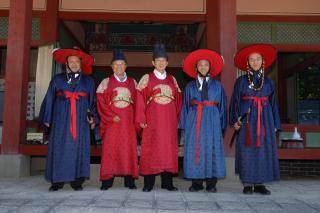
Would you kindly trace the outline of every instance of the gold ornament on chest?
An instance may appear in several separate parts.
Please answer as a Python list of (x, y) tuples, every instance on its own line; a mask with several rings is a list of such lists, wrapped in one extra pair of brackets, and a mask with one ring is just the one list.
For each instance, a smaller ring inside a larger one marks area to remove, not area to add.
[(164, 105), (167, 104), (174, 100), (173, 92), (171, 87), (169, 85), (163, 84), (157, 84), (153, 89), (153, 94), (150, 98), (148, 102), (151, 102), (153, 99), (156, 103)]
[(129, 89), (124, 87), (116, 87), (113, 91), (112, 100), (110, 102), (110, 106), (112, 103), (115, 107), (119, 108), (123, 108), (127, 107), (131, 104), (133, 104), (132, 98), (131, 97), (131, 93)]

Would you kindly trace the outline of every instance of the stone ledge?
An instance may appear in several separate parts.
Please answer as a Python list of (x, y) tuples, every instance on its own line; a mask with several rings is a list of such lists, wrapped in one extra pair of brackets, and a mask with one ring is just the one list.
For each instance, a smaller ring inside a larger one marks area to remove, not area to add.
[(30, 176), (30, 156), (23, 155), (17, 154), (11, 155), (13, 154), (8, 155), (2, 154), (0, 156), (0, 178), (18, 178)]

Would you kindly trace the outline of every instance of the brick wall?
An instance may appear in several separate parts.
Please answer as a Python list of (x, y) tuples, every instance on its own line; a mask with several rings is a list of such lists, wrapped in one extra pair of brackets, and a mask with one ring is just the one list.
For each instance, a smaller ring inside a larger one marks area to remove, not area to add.
[(280, 169), (281, 175), (282, 177), (291, 176), (320, 176), (320, 161), (314, 160), (280, 160)]

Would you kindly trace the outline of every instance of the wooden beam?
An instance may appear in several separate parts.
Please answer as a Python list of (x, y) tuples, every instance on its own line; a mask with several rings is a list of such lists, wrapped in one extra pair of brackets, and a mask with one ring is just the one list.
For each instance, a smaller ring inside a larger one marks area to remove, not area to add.
[(46, 145), (36, 145), (24, 144), (20, 144), (19, 149), (19, 153), (22, 154), (32, 156), (46, 156), (48, 153), (48, 146)]
[(9, 10), (0, 10), (0, 16), (3, 17), (8, 17), (9, 15)]
[(75, 20), (98, 21), (127, 21), (125, 22), (131, 21), (135, 21), (158, 22), (165, 22), (184, 23), (188, 23), (205, 22), (205, 14), (155, 14), (151, 13), (147, 14), (137, 13), (111, 13), (105, 12), (107, 13), (85, 12), (71, 12), (59, 11), (59, 18), (63, 20), (71, 20), (75, 21)]
[(281, 127), (282, 131), (286, 131), (293, 132), (295, 127), (299, 128), (298, 129), (298, 131), (305, 132), (320, 132), (320, 125), (303, 124), (281, 124)]
[[(33, 156), (46, 156), (48, 153), (48, 146), (46, 145), (38, 145), (24, 144), (20, 144), (19, 149), (19, 153), (26, 155)], [(96, 147), (92, 146), (91, 147), (91, 156), (101, 156), (101, 146)]]
[[(43, 39), (39, 39), (41, 40), (32, 40), (30, 44), (32, 48), (33, 47), (38, 47), (45, 44), (48, 44), (48, 41)], [(0, 46), (7, 46), (7, 40), (1, 40), (0, 38)]]
[(320, 160), (320, 149), (279, 149), (278, 152), (279, 159), (284, 159), (301, 160)]
[(275, 23), (282, 22), (292, 22), (296, 23), (300, 22), (305, 23), (319, 23), (320, 21), (320, 16), (284, 16), (278, 15), (280, 16), (270, 15), (237, 15), (237, 21), (240, 22), (277, 22)]
[[(320, 149), (279, 149), (278, 152), (278, 158), (281, 160), (313, 160), (320, 160)], [(48, 153), (48, 146), (46, 145), (31, 145), (21, 144), (20, 147), (20, 153), (25, 155), (34, 156), (46, 156)], [(97, 157), (101, 156), (101, 146), (95, 147), (96, 146), (91, 146), (91, 157)], [(179, 147), (179, 157), (183, 157), (184, 149), (184, 147), (180, 146)], [(1, 149), (1, 144), (0, 146), (0, 151)], [(137, 148), (140, 149), (140, 147)]]

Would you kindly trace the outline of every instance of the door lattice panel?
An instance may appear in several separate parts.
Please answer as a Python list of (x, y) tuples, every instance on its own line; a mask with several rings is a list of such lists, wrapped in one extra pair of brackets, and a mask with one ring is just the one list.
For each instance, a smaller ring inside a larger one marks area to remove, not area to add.
[(264, 43), (293, 44), (320, 44), (320, 24), (298, 23), (267, 23), (263, 22), (259, 23), (253, 22), (239, 22), (237, 28), (238, 26), (238, 42), (245, 43)]

